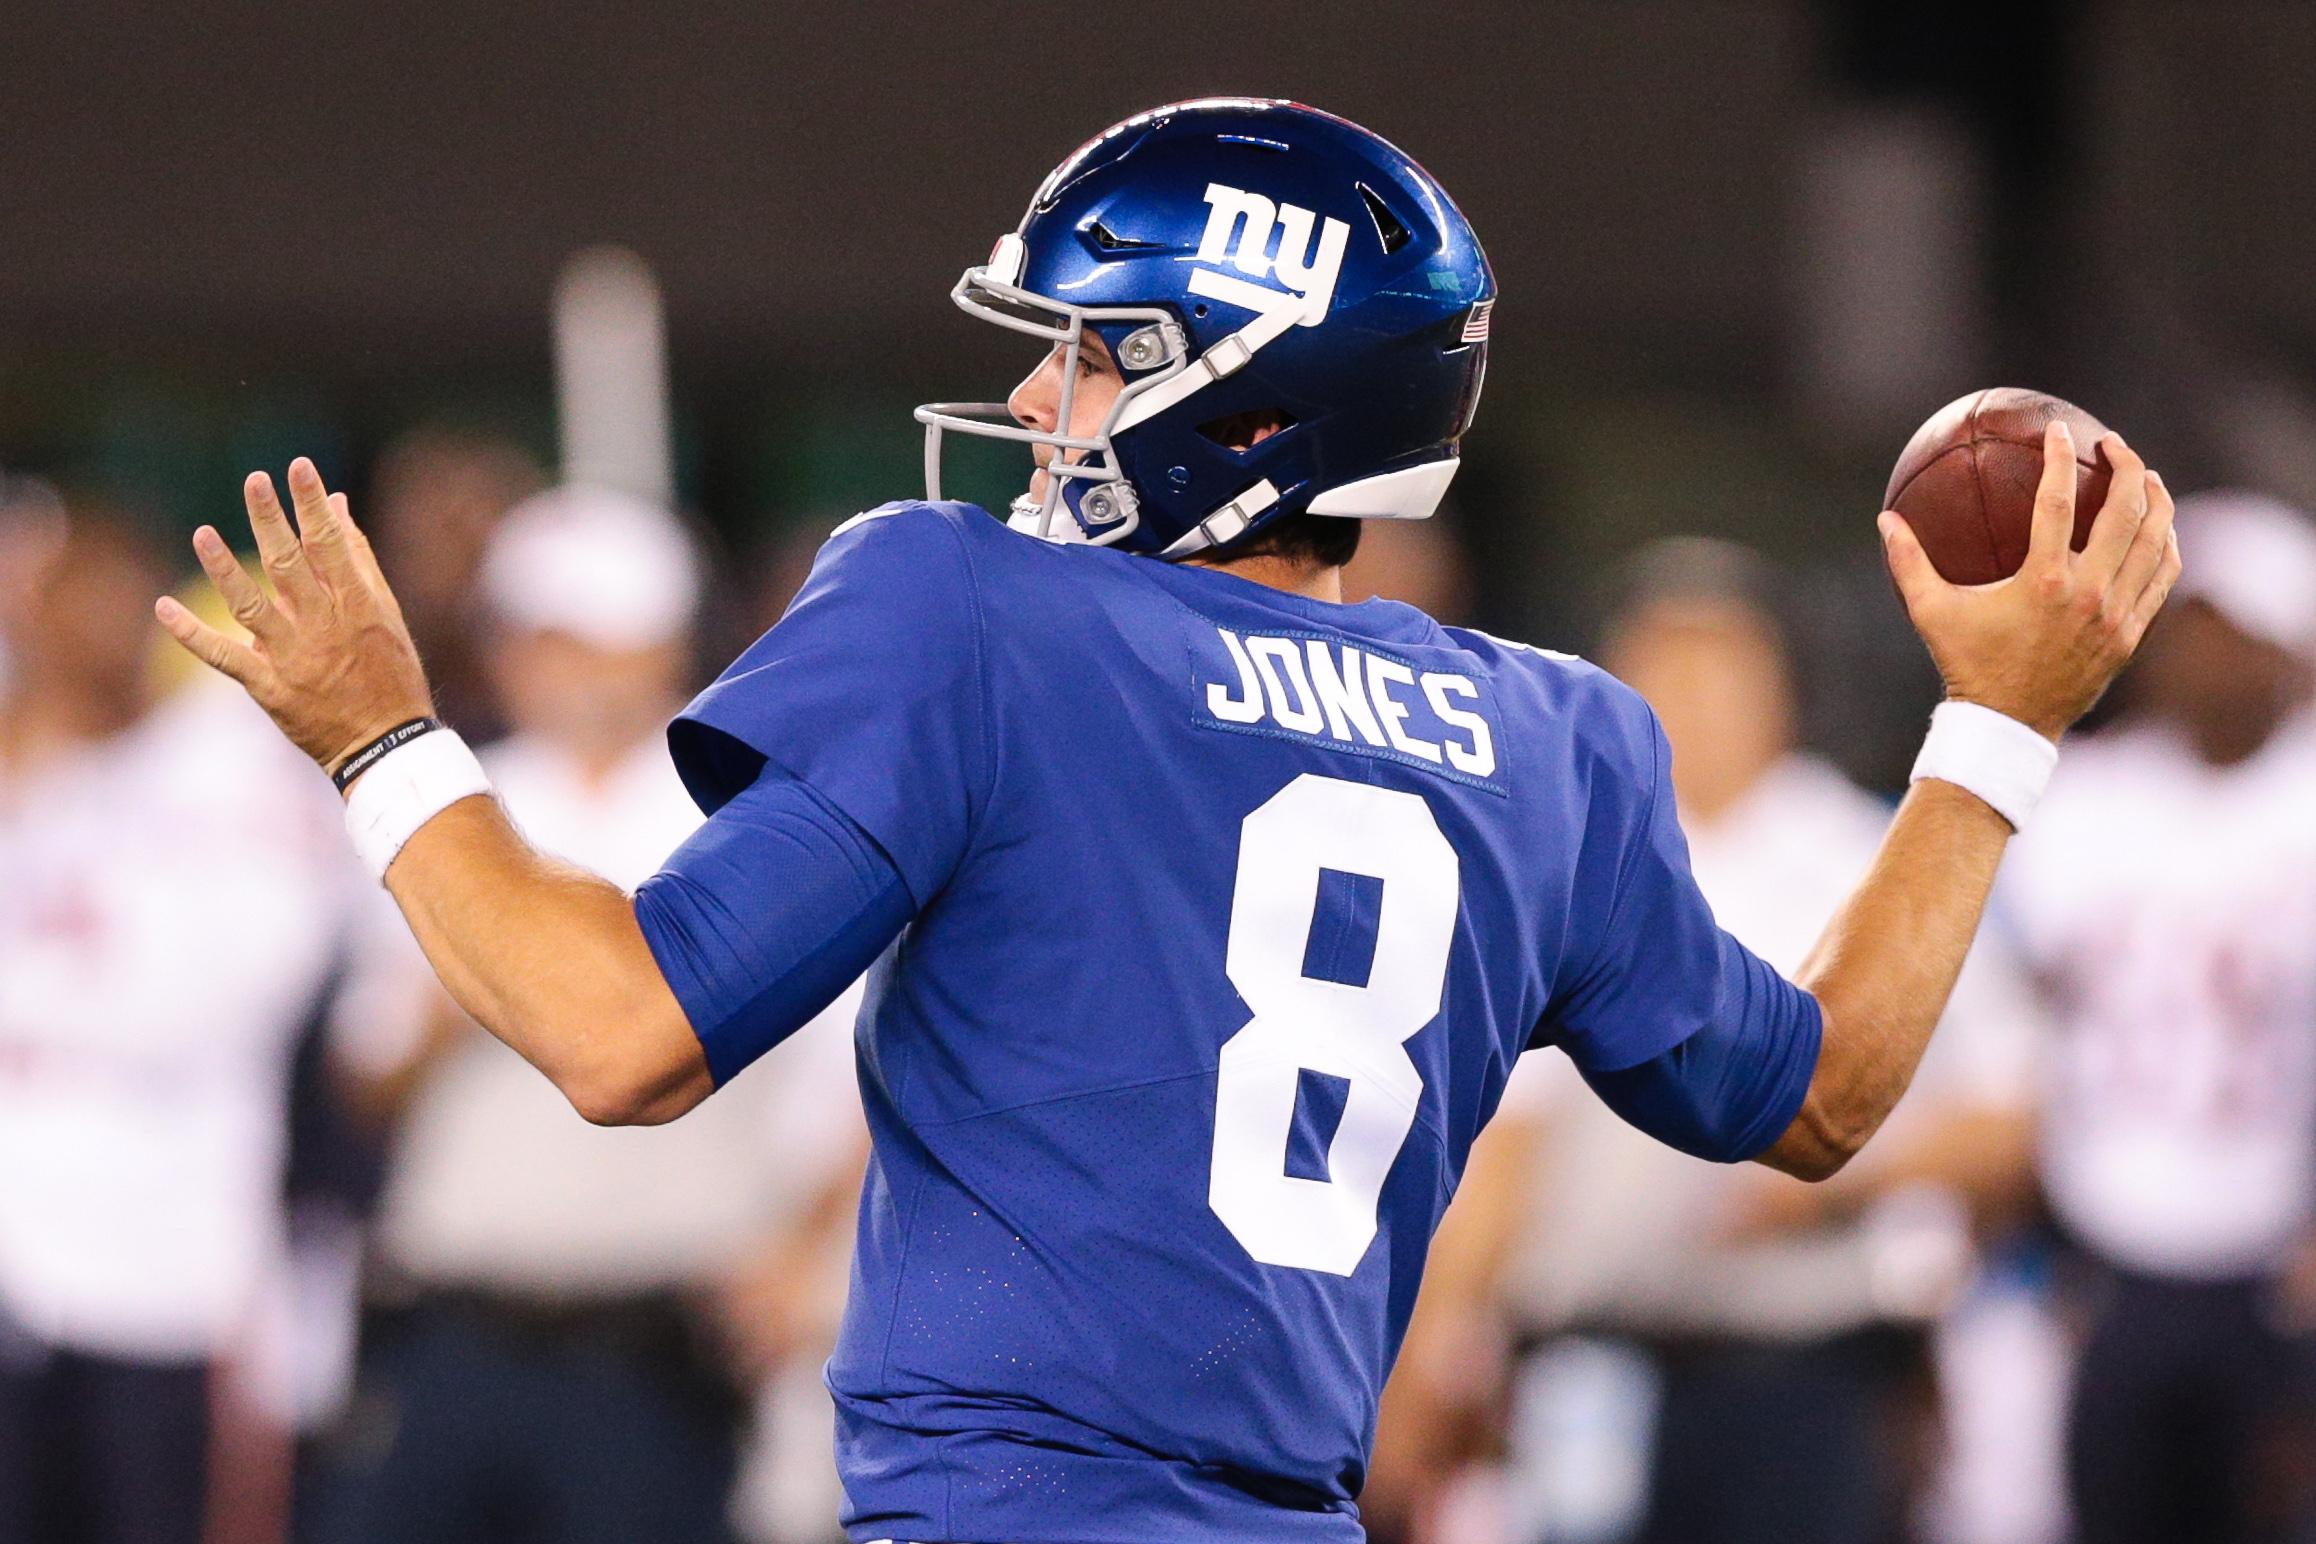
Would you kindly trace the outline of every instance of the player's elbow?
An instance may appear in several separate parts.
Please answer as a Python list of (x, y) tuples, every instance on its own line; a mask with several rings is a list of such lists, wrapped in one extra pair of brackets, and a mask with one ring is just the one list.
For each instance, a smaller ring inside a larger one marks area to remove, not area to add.
[(671, 1026), (625, 1018), (615, 1024), (603, 1024), (571, 1039), (589, 1050), (556, 1071), (553, 1080), (577, 1113), (590, 1124), (609, 1127), (666, 1124), (693, 1109), (713, 1091), (713, 1081), (697, 1042), (686, 1025)]
[(1822, 1183), (1840, 1172), (1865, 1146), (1878, 1128), (1886, 1111), (1870, 1112), (1856, 1108), (1851, 1101), (1829, 1092), (1814, 1081), (1801, 1108), (1783, 1134), (1756, 1161), (1808, 1183)]
[(582, 1076), (576, 1075), (559, 1080), (559, 1087), (576, 1112), (590, 1124), (603, 1127), (659, 1125), (672, 1121), (697, 1106), (709, 1090), (704, 1082), (696, 1084), (673, 1069), (632, 1068), (614, 1067)]
[(639, 1083), (612, 1076), (599, 1075), (585, 1078), (569, 1077), (559, 1082), (559, 1087), (577, 1114), (592, 1126), (615, 1127), (659, 1123), (646, 1118), (652, 1103), (649, 1091)]
[(1766, 1166), (1808, 1183), (1822, 1183), (1840, 1172), (1863, 1145), (1863, 1139), (1820, 1128), (1807, 1120), (1806, 1111), (1758, 1160)]
[(1756, 1161), (1810, 1183), (1821, 1182), (1839, 1173), (1875, 1136), (1903, 1094), (1912, 1074), (1910, 1064), (1890, 1054), (1891, 1045), (1908, 1040), (1911, 1026), (1893, 1022), (1886, 1008), (1821, 977), (1807, 986), (1820, 1006), (1820, 1033), (1815, 1063), (1801, 1107), (1778, 1139)]

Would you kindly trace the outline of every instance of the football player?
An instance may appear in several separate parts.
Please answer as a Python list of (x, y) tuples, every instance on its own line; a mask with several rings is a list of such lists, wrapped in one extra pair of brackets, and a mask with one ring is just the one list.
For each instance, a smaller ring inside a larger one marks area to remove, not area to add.
[[(874, 963), (857, 1053), (873, 1141), (847, 1323), (828, 1372), (855, 1541), (1351, 1540), (1376, 1407), (1438, 1218), (1520, 1052), (1557, 1046), (1626, 1118), (1690, 1151), (1823, 1177), (1859, 1148), (1901, 1094), (1961, 962), (2002, 849), (2056, 759), (2055, 742), (2126, 659), (2176, 574), (2168, 496), (2118, 438), (2112, 491), (2085, 552), (2069, 553), (2074, 448), (2054, 433), (2028, 572), (1977, 592), (1944, 585), (1900, 523), (1884, 522), (1891, 564), (1951, 693), (1879, 859), (1793, 985), (1719, 931), (1689, 876), (1660, 730), (1636, 695), (1578, 660), (1450, 628), (1391, 601), (1339, 602), (1359, 520), (1427, 517), (1447, 485), (1479, 395), (1496, 286), (1472, 230), (1440, 185), (1396, 148), (1346, 120), (1283, 102), (1214, 99), (1129, 118), (1067, 158), (954, 299), (1047, 351), (1007, 403), (924, 407), (931, 489), (841, 526), (788, 614), (670, 727), (675, 762), (709, 820), (634, 896), (545, 860), (511, 828), (457, 737), (435, 726), (425, 679), (361, 534), (307, 461), (289, 469), (295, 527), (262, 473), (244, 491), (274, 600), (205, 528), (195, 548), (253, 638), (236, 642), (164, 602), (167, 629), (250, 691), (347, 790), (349, 827), (459, 1002), (599, 1122), (667, 1121), (707, 1097)], [(1039, 470), (1006, 524), (938, 496), (943, 439), (963, 432), (1029, 444)]]
[[(2054, 1213), (2086, 1266), (2083, 1344), (2070, 1395), (2067, 1473), (2077, 1544), (2140, 1544), (2191, 1537), (2216, 1543), (2273, 1536), (2261, 1519), (2294, 1491), (2308, 1496), (2310, 1437), (2292, 1422), (2307, 1398), (2291, 1325), (2298, 1281), (2316, 1284), (2316, 718), (2307, 707), (2316, 664), (2316, 527), (2299, 511), (2254, 495), (2220, 490), (2183, 498), (2180, 513), (2197, 565), (2133, 681), (2125, 716), (2079, 750), (2004, 879), (2010, 914), (2045, 985), (2056, 1026), (2042, 1111), (2039, 1171)], [(2165, 808), (2160, 828), (2129, 844), (2110, 839), (2121, 811)]]

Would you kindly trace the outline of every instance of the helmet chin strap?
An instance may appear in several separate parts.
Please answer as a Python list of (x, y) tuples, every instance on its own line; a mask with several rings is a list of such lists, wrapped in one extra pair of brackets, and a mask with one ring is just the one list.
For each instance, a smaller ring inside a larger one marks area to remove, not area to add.
[[(1238, 373), (1262, 349), (1305, 321), (1302, 299), (1226, 275), (1201, 270), (1191, 275), (1190, 291), (1256, 312), (1246, 325), (1220, 339), (1174, 375), (1151, 383), (1134, 395), (1098, 435), (1102, 446), (1115, 460), (1114, 437), (1177, 406), (1207, 386)], [(1106, 545), (1128, 535), (1140, 522), (1132, 483), (1119, 478), (1089, 484), (1076, 501), (1069, 496), (1068, 480), (1058, 479), (1042, 500), (1024, 493), (1009, 505), (1008, 528), (1060, 544)], [(1279, 501), (1278, 489), (1266, 478), (1215, 510), (1156, 555), (1163, 560), (1177, 561), (1234, 541)], [(1018, 236), (1004, 237), (987, 270), (969, 270), (953, 295), (969, 310), (977, 309), (962, 298), (973, 281), (983, 273), (999, 284), (1016, 280), (1022, 255)], [(937, 486), (938, 429), (956, 416), (931, 405), (917, 410), (917, 418), (928, 425), (928, 487)], [(1121, 518), (1088, 523), (1079, 502), (1098, 490), (1109, 491), (1125, 505)], [(953, 423), (968, 432), (991, 432), (967, 423)], [(1063, 312), (1070, 309), (1039, 295), (1038, 300)]]
[[(1114, 436), (1173, 407), (1203, 388), (1242, 369), (1261, 348), (1285, 335), (1300, 319), (1295, 305), (1275, 303), (1292, 297), (1279, 297), (1259, 286), (1244, 285), (1251, 295), (1242, 299), (1231, 293), (1217, 296), (1233, 303), (1251, 304), (1253, 296), (1264, 297), (1264, 306), (1249, 324), (1217, 341), (1180, 373), (1136, 397), (1108, 432)], [(1212, 288), (1244, 282), (1201, 274), (1196, 277), (1216, 280)]]
[[(1177, 561), (1223, 545), (1244, 534), (1254, 521), (1278, 502), (1276, 486), (1266, 478), (1215, 511), (1157, 555), (1162, 560)], [(1049, 517), (1047, 501), (1025, 493), (1010, 503), (1007, 524), (1010, 529), (1060, 545), (1102, 545), (1089, 535), (1065, 498), (1058, 500), (1055, 512), (1068, 517), (1056, 521)], [(1124, 489), (1126, 484), (1106, 484)]]
[(1058, 478), (1049, 471), (1049, 492), (1042, 498), (1025, 492), (1008, 505), (1008, 528), (1058, 544), (1110, 545), (1127, 537), (1140, 523), (1139, 498), (1131, 484), (1118, 475), (1096, 478)]
[(1279, 492), (1270, 480), (1264, 479), (1212, 513), (1158, 554), (1164, 560), (1177, 561), (1228, 543), (1244, 533), (1258, 517), (1278, 502)]
[(1046, 501), (1025, 492), (1010, 503), (1007, 526), (1017, 532), (1060, 544), (1084, 543), (1086, 537), (1074, 519), (1061, 523), (1062, 528), (1049, 530)]

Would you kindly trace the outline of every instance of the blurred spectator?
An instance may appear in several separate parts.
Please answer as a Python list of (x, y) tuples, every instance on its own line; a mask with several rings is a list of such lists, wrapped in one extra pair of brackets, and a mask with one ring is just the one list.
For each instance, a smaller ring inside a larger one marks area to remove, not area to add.
[(64, 522), (61, 501), (53, 489), (36, 480), (12, 476), (0, 469), (0, 702), (8, 698), (12, 673), (10, 637), (25, 627), (36, 584), (63, 538)]
[[(1556, 1056), (1531, 1055), (1474, 1156), (1442, 1235), (1391, 1413), (1398, 1452), (1454, 1428), (1442, 1413), (1468, 1404), (1473, 1332), (1499, 1276), (1520, 1336), (1592, 1335), (1595, 1354), (1544, 1357), (1522, 1382), (1531, 1410), (1514, 1428), (1526, 1537), (1648, 1540), (1671, 1544), (1863, 1544), (1898, 1536), (1922, 1461), (1906, 1440), (1930, 1413), (1926, 1326), (1954, 1300), (1971, 1264), (1971, 1214), (2009, 1215), (2025, 1192), (2031, 1000), (2012, 969), (1982, 942), (1908, 1099), (1863, 1156), (1836, 1180), (1815, 1188), (1753, 1166), (1712, 1166), (1662, 1146), (1619, 1122)], [(1868, 866), (1888, 822), (1887, 808), (1793, 744), (1794, 691), (1770, 575), (1748, 552), (1718, 543), (1680, 540), (1651, 548), (1634, 564), (1604, 645), (1603, 662), (1647, 697), (1664, 722), (1696, 878), (1724, 926), (1781, 970), (1795, 970)], [(1567, 1446), (1569, 1429), (1588, 1432), (1578, 1453), (1536, 1451), (1536, 1409), (1583, 1404), (1542, 1447)], [(1437, 1459), (1400, 1457), (1403, 1473), (1437, 1472)]]
[(2060, 1221), (2096, 1270), (2072, 1403), (2069, 1474), (2080, 1544), (2267, 1539), (2283, 1524), (2266, 1456), (2297, 1449), (2303, 1471), (2316, 1436), (2288, 1429), (2296, 1375), (2283, 1298), (2307, 1281), (2316, 1207), (2316, 728), (2308, 711), (2311, 662), (2316, 660), (2316, 532), (2297, 512), (2241, 494), (2208, 494), (2181, 501), (2178, 527), (2188, 571), (2128, 682), (2131, 705), (2117, 727), (2068, 750), (2047, 799), (2007, 862), (2002, 885), (2058, 1020), (2041, 1145), (2042, 1180)]
[[(386, 1544), (520, 1538), (548, 1543), (723, 1540), (751, 1381), (833, 1331), (834, 1306), (816, 1300), (842, 1247), (864, 1146), (851, 1078), (848, 999), (694, 1114), (668, 1127), (609, 1130), (588, 1125), (514, 1052), (477, 1030), (442, 993), (390, 907), (382, 907), (380, 934), (343, 1013), (342, 1052), (374, 1117), (399, 1125), (379, 1223), (380, 1294), (407, 1302), (376, 1340), (356, 1418), (385, 1418), (373, 1473), (357, 1477), (352, 1538)], [(483, 755), (510, 815), (545, 849), (630, 886), (648, 875), (700, 822), (664, 748), (663, 727), (683, 702), (701, 577), (693, 545), (671, 516), (621, 495), (569, 487), (534, 496), (507, 515), (484, 551), (481, 587), (493, 628), (487, 663), (514, 732)]]
[(212, 682), (158, 700), (149, 679), (152, 603), (168, 574), (137, 519), (94, 502), (47, 512), (48, 538), (8, 548), (37, 562), (4, 611), (11, 679), (0, 699), (0, 1132), (0, 1538), (11, 1544), (161, 1544), (202, 1538), (221, 1374), (252, 1328), (260, 1288), (277, 1252), (286, 1088), (293, 1037), (314, 1009), (333, 956), (345, 857), (327, 786), (238, 693)]
[(485, 433), (436, 425), (411, 430), (388, 446), (375, 466), (363, 519), (420, 649), (443, 717), (476, 743), (495, 737), (506, 725), (486, 668), (476, 580), (490, 536), (511, 506), (543, 488), (546, 478), (535, 458), (513, 441)]

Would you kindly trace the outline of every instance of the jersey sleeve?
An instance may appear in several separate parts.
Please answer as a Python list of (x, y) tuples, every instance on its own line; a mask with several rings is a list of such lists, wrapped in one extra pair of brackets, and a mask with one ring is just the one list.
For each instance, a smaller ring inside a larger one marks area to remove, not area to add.
[(915, 909), (899, 871), (867, 834), (808, 786), (771, 767), (725, 803), (634, 894), (635, 916), (653, 955), (700, 1043), (718, 1087), (827, 1009), (897, 936)]
[(1710, 1026), (1765, 1055), (1781, 1054), (1805, 1027), (1813, 1066), (1819, 1017), (1815, 1002), (1720, 928), (1694, 879), (1674, 803), (1670, 749), (1653, 713), (1629, 690), (1617, 685), (1602, 707), (1615, 721), (1602, 732), (1590, 821), (1578, 855), (1567, 942), (1555, 986), (1536, 1040), (1560, 1046), (1588, 1074), (1618, 1071), (1654, 1060)]
[(946, 506), (901, 503), (858, 517), (830, 537), (790, 610), (674, 721), (668, 737), (676, 767), (696, 802), (711, 815), (772, 766), (808, 785), (883, 848), (921, 906), (942, 888), (961, 860), (987, 789), (989, 758), (984, 696), (979, 601), (958, 511)]
[(1737, 999), (1676, 1046), (1644, 1062), (1617, 1071), (1584, 1069), (1584, 1079), (1607, 1106), (1627, 1123), (1679, 1151), (1714, 1162), (1745, 1162), (1770, 1147), (1799, 1115), (1813, 1077), (1821, 1044), (1822, 1020), (1817, 1005), (1723, 933), (1726, 973), (1737, 983)]

